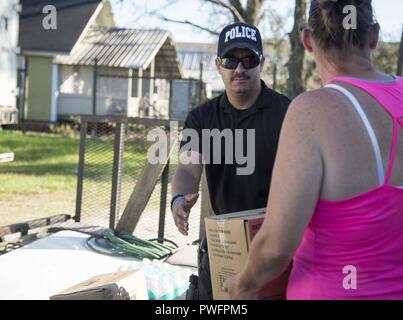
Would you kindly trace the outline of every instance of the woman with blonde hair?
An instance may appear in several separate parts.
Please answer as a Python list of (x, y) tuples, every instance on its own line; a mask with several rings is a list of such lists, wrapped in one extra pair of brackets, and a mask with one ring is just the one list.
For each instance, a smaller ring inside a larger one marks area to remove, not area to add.
[[(313, 54), (324, 87), (301, 95), (292, 102), (283, 125), (272, 180), (265, 221), (252, 243), (249, 257), (242, 272), (226, 281), (231, 297), (237, 299), (254, 298), (261, 287), (281, 274), (293, 260), (293, 267), (287, 287), (287, 299), (403, 299), (403, 79), (376, 71), (371, 61), (371, 50), (376, 48), (380, 29), (374, 18), (371, 0), (311, 0), (308, 27), (301, 29), (301, 38), (306, 49)], [(357, 28), (349, 28), (344, 24), (346, 15), (346, 6), (355, 6)]]

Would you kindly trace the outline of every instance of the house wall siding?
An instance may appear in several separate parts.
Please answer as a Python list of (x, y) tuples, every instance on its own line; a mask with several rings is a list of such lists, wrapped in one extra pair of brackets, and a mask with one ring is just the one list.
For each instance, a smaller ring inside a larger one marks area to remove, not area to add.
[(27, 88), (26, 111), (26, 119), (40, 121), (51, 121), (51, 105), (52, 91), (51, 93), (52, 85), (52, 57), (45, 57), (29, 56), (28, 58), (27, 75)]
[[(93, 114), (93, 106), (92, 102), (93, 94), (93, 67), (72, 65), (59, 65), (60, 76), (59, 80), (58, 115), (68, 115)], [(127, 115), (128, 85), (128, 69), (114, 68), (98, 67), (97, 88), (96, 115)], [(122, 77), (105, 77), (102, 75), (120, 76)]]
[(0, 89), (0, 107), (5, 106), (14, 108), (16, 105), (17, 83), (17, 72), (18, 62), (16, 53), (18, 38), (18, 14), (13, 6), (17, 5), (19, 0), (10, 0), (6, 1), (0, 1)]
[(116, 25), (113, 14), (112, 8), (109, 1), (105, 1), (101, 10), (97, 17), (96, 16), (95, 25), (97, 26), (112, 27), (110, 28), (116, 27)]

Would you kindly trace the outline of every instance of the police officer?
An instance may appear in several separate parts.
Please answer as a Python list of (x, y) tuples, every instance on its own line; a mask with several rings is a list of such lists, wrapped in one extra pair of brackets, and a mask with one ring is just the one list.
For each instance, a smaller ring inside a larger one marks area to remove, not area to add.
[[(175, 223), (179, 231), (184, 235), (188, 235), (188, 219), (191, 209), (197, 200), (200, 180), (204, 166), (206, 171), (206, 175), (212, 208), (216, 215), (266, 207), (272, 172), (281, 126), (290, 101), (287, 97), (268, 88), (260, 76), (265, 61), (260, 32), (256, 27), (243, 23), (237, 23), (225, 26), (219, 37), (216, 65), (224, 83), (225, 92), (191, 111), (185, 122), (179, 165), (173, 178), (171, 208)], [(197, 290), (199, 295), (192, 299), (208, 300), (213, 299), (206, 241), (204, 237), (201, 241), (199, 250)], [(191, 141), (196, 135), (198, 141)], [(222, 134), (217, 138), (217, 133)], [(206, 132), (210, 134), (206, 138)]]

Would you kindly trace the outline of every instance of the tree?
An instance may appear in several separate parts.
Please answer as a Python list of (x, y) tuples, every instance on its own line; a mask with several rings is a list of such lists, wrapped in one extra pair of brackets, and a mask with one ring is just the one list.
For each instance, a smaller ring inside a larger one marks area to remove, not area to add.
[(300, 40), (300, 27), (306, 24), (306, 16), (307, 4), (306, 0), (295, 0), (294, 19), (294, 25), (289, 37), (291, 48), (290, 58), (288, 64), (289, 77), (288, 86), (288, 95), (292, 98), (305, 91), (305, 85), (303, 79), (304, 60), (305, 54), (304, 48)]
[[(220, 29), (225, 25), (217, 25), (217, 16), (223, 16), (227, 18), (225, 20), (233, 22), (242, 22), (258, 26), (268, 11), (266, 11), (268, 2), (267, 0), (249, 0), (245, 1), (237, 0), (199, 0), (202, 5), (209, 5), (212, 12), (211, 16), (213, 24), (209, 23), (207, 25), (213, 27), (209, 27), (198, 24), (186, 19), (180, 20), (169, 18), (162, 14), (161, 15), (161, 10), (157, 10), (151, 13), (164, 21), (190, 25), (200, 30), (202, 30), (214, 35), (218, 35)], [(167, 5), (172, 5), (179, 1), (177, 0), (170, 0)]]
[(403, 60), (403, 29), (402, 27), (402, 32), (400, 44), (400, 47), (398, 59), (397, 70), (396, 74), (400, 76), (402, 76)]
[(398, 65), (399, 43), (395, 42), (380, 42), (377, 48), (373, 53), (373, 60), (375, 67), (379, 70), (388, 74), (395, 74), (396, 70), (396, 66)]
[[(305, 24), (306, 18), (307, 0), (295, 0), (294, 21), (294, 27), (292, 31), (289, 35), (289, 46), (284, 39), (284, 35), (277, 37), (273, 30), (272, 20), (275, 9), (270, 6), (271, 0), (199, 0), (201, 5), (200, 12), (209, 12), (206, 15), (206, 23), (201, 24), (185, 19), (177, 19), (164, 15), (164, 9), (170, 6), (177, 4), (180, 0), (166, 0), (164, 6), (147, 13), (150, 15), (157, 17), (163, 21), (189, 25), (197, 29), (214, 35), (218, 35), (220, 31), (225, 25), (235, 22), (245, 22), (260, 27), (261, 30), (267, 26), (274, 36), (271, 40), (267, 36), (263, 31), (262, 36), (271, 47), (274, 48), (274, 52), (270, 51), (273, 55), (265, 66), (272, 65), (265, 70), (272, 72), (270, 82), (277, 84), (278, 88), (287, 92), (290, 97), (294, 97), (305, 90), (304, 66), (304, 49), (299, 39), (299, 27)], [(282, 26), (284, 32), (284, 24), (285, 20), (283, 16), (283, 21), (277, 20), (274, 25)], [(283, 64), (288, 70), (289, 76), (283, 70)], [(280, 81), (284, 74), (288, 81)], [(282, 61), (289, 56), (288, 63)], [(133, 0), (120, 0), (123, 1), (135, 1)]]
[(286, 36), (287, 32), (285, 30), (286, 19), (273, 8), (269, 7), (267, 11), (268, 18), (267, 19), (269, 25), (268, 28), (270, 32), (270, 37), (263, 40), (263, 45), (264, 49), (263, 50), (267, 55), (265, 66), (262, 73), (262, 77), (269, 86), (274, 90), (282, 92), (287, 92), (287, 88), (288, 74), (287, 65), (290, 48), (289, 42), (287, 40)]
[[(264, 18), (269, 17), (269, 29), (273, 31), (272, 21), (274, 9), (269, 6), (270, 0), (249, 0), (245, 1), (237, 0), (199, 0), (202, 5), (209, 5), (212, 13), (209, 17), (209, 22), (205, 25), (200, 25), (188, 20), (178, 20), (166, 17), (159, 12), (155, 13), (159, 18), (165, 21), (191, 25), (196, 28), (210, 33), (211, 34), (218, 35), (222, 27), (230, 22), (245, 22), (257, 26), (263, 22)], [(303, 77), (304, 61), (304, 49), (299, 39), (299, 27), (305, 23), (306, 19), (307, 0), (296, 0), (294, 14), (294, 27), (289, 37), (291, 51), (289, 61), (287, 65), (290, 76), (287, 82), (287, 90), (290, 97), (294, 97), (298, 94), (304, 91), (305, 86)], [(274, 39), (273, 47), (278, 51), (282, 44), (284, 39)], [(176, 0), (172, 0), (169, 4), (173, 4)], [(275, 77), (273, 77), (273, 82), (276, 82)], [(219, 25), (220, 21), (225, 23)], [(279, 56), (275, 57), (280, 61)], [(278, 25), (285, 25), (276, 23)], [(219, 19), (220, 17), (225, 19)], [(275, 68), (273, 67), (273, 73)]]

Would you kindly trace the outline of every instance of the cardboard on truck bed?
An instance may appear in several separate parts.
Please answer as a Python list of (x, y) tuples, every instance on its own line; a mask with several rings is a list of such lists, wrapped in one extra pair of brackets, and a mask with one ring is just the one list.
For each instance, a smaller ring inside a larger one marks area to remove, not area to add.
[(148, 300), (148, 295), (145, 278), (144, 274), (142, 270), (129, 270), (131, 271), (118, 272), (99, 275), (80, 283), (57, 294), (50, 297), (51, 300)]

